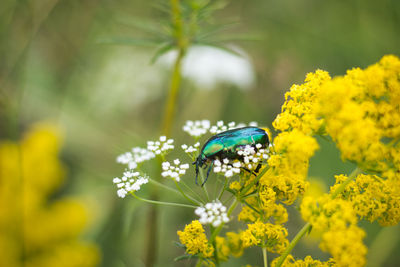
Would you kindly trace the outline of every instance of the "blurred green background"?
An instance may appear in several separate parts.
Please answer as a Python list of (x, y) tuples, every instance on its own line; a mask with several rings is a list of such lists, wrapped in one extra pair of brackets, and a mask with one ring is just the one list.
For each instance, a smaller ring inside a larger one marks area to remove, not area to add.
[[(33, 122), (48, 121), (58, 124), (64, 131), (65, 139), (61, 157), (68, 170), (67, 179), (58, 195), (73, 195), (79, 197), (89, 209), (90, 221), (83, 238), (96, 243), (101, 250), (101, 266), (143, 266), (145, 259), (147, 214), (150, 207), (131, 198), (119, 199), (111, 179), (120, 175), (123, 168), (115, 162), (116, 156), (135, 146), (145, 146), (147, 140), (154, 140), (159, 137), (171, 73), (171, 69), (161, 59), (154, 64), (149, 64), (155, 52), (154, 47), (107, 44), (101, 41), (111, 38), (131, 38), (143, 36), (143, 32), (138, 25), (150, 23), (162, 25), (169, 17), (154, 6), (164, 1), (118, 0), (2, 0), (0, 6), (0, 139), (17, 141)], [(187, 119), (208, 119), (214, 124), (217, 120), (241, 122), (257, 121), (261, 125), (270, 126), (284, 100), (284, 93), (295, 83), (302, 83), (306, 74), (319, 68), (327, 71), (333, 76), (343, 74), (352, 67), (365, 67), (376, 62), (385, 54), (400, 55), (400, 0), (292, 1), (233, 0), (212, 16), (214, 24), (238, 22), (225, 30), (223, 34), (250, 36), (249, 40), (239, 40), (229, 43), (245, 52), (251, 65), (252, 83), (244, 88), (228, 81), (216, 84), (211, 88), (204, 88), (189, 78), (183, 79), (171, 135), (176, 141), (176, 147), (192, 141), (181, 129)], [(159, 208), (157, 252), (157, 266), (189, 266), (195, 262), (174, 263), (173, 259), (184, 252), (172, 243), (178, 240), (176, 233), (194, 218), (192, 211), (175, 208)], [(341, 162), (339, 153), (333, 145), (320, 139), (321, 148), (311, 161), (310, 176), (322, 179), (328, 186), (332, 184), (334, 174), (351, 172), (352, 164)], [(260, 251), (248, 250), (243, 258), (231, 260), (226, 266), (240, 266), (246, 264), (262, 265)], [(317, 249), (317, 243), (309, 241), (296, 248), (294, 255), (301, 257), (310, 253), (323, 259), (328, 257)], [(383, 261), (381, 266), (396, 266), (400, 260), (398, 241), (394, 241)], [(368, 232), (365, 242), (369, 247), (374, 242), (381, 229), (377, 224), (361, 223)], [(291, 238), (303, 224), (294, 209), (288, 224)], [(185, 179), (195, 187), (192, 171)], [(157, 170), (149, 169), (149, 175), (156, 175)]]

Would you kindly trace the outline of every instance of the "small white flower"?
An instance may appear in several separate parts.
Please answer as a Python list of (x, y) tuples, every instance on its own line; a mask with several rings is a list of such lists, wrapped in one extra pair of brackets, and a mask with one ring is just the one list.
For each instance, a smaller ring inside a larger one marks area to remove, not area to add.
[(124, 198), (128, 193), (140, 190), (141, 186), (142, 185), (148, 183), (148, 178), (146, 177), (142, 177), (139, 172), (126, 171), (121, 179), (117, 177), (113, 179), (113, 183), (116, 184), (117, 188), (118, 188), (117, 193), (119, 197)]
[(119, 163), (128, 165), (129, 170), (130, 169), (136, 169), (138, 165), (138, 164), (151, 159), (155, 157), (155, 155), (153, 152), (143, 148), (138, 147), (134, 147), (131, 152), (127, 152), (118, 156), (117, 158), (117, 162)]
[(203, 135), (207, 132), (210, 127), (210, 121), (208, 120), (201, 120), (192, 121), (190, 120), (186, 122), (186, 123), (183, 127), (183, 131), (187, 132), (190, 135), (197, 138)]
[(196, 208), (195, 213), (196, 215), (200, 217), (199, 222), (202, 224), (211, 224), (215, 227), (219, 227), (222, 223), (226, 223), (229, 222), (229, 219), (226, 212), (226, 207), (222, 205), (222, 203), (217, 200), (210, 203), (208, 203), (204, 206)]
[(182, 148), (185, 152), (186, 153), (190, 155), (188, 156), (193, 156), (193, 157), (197, 155), (198, 147), (199, 149), (200, 143), (198, 142), (196, 143), (192, 146), (187, 146), (189, 145), (184, 144), (181, 146)]
[(212, 126), (209, 131), (213, 134), (217, 134), (228, 130), (228, 128), (229, 127), (225, 126), (223, 121), (218, 121), (216, 125)]
[(167, 139), (166, 136), (161, 136), (159, 139), (159, 141), (148, 141), (147, 144), (147, 149), (152, 152), (153, 152), (157, 155), (163, 154), (175, 148), (174, 147), (173, 143), (175, 141), (172, 139)]
[(161, 174), (162, 176), (168, 178), (168, 177), (178, 182), (180, 181), (180, 177), (184, 175), (185, 174), (187, 169), (189, 169), (189, 164), (180, 164), (180, 160), (178, 159), (176, 159), (173, 161), (174, 165), (168, 162), (163, 162), (162, 164), (162, 168), (163, 172)]
[(214, 160), (214, 167), (213, 169), (214, 173), (220, 173), (224, 175), (224, 176), (228, 178), (233, 176), (234, 174), (238, 174), (240, 173), (240, 169), (242, 165), (240, 161), (236, 161), (232, 162), (228, 159), (226, 158), (222, 160), (222, 164), (220, 160), (217, 160), (219, 159)]

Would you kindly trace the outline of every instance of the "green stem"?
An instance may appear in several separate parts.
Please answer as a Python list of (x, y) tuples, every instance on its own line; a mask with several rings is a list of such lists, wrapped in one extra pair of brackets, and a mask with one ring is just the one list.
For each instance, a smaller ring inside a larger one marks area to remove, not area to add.
[(133, 192), (130, 193), (137, 199), (148, 203), (160, 205), (171, 206), (185, 207), (192, 208), (197, 208), (197, 206), (190, 205), (186, 204), (177, 203), (169, 202), (158, 201), (146, 199), (142, 198), (138, 196)]
[(225, 191), (226, 186), (227, 186), (228, 179), (225, 177), (224, 185), (223, 186), (219, 194), (217, 199), (220, 200), (222, 196)]
[(180, 187), (177, 181), (174, 181), (177, 188), (179, 192), (180, 192), (183, 197), (193, 204), (195, 204), (197, 206), (201, 205), (201, 203), (193, 198), (185, 194), (181, 188)]
[(199, 198), (200, 202), (204, 204), (207, 202), (205, 201), (204, 201), (202, 197), (189, 186), (183, 181), (180, 182), (190, 191)]
[(175, 193), (178, 194), (179, 194), (181, 193), (177, 190), (163, 184), (154, 180), (149, 178), (149, 182), (160, 187)]
[[(305, 234), (311, 230), (312, 226), (308, 221), (303, 227), (296, 235), (290, 243), (289, 245), (280, 257), (275, 267), (280, 267), (283, 263), (286, 258), (299, 241)], [(361, 171), (359, 168), (356, 168), (342, 184), (331, 194), (331, 198), (334, 199), (342, 192), (343, 192), (345, 188)]]
[(201, 258), (199, 258), (195, 267), (200, 267), (202, 265), (203, 259)]
[(353, 171), (345, 181), (331, 194), (331, 198), (334, 199), (341, 193), (343, 192), (346, 187), (356, 176), (362, 172), (359, 168), (357, 168), (353, 170)]
[(280, 257), (275, 267), (277, 267), (281, 266), (284, 261), (288, 255), (289, 255), (292, 250), (297, 244), (302, 237), (311, 229), (311, 225), (312, 224), (308, 223), (303, 226), (303, 227), (296, 235), (290, 243), (289, 245)]
[(178, 55), (175, 62), (172, 74), (169, 93), (164, 115), (162, 133), (167, 136), (170, 134), (173, 119), (175, 112), (176, 102), (179, 91), (182, 76), (181, 75), (181, 71), (182, 61), (189, 43), (184, 35), (182, 13), (179, 0), (171, 0), (172, 22), (174, 26), (174, 36), (177, 48), (178, 48)]
[[(219, 265), (218, 253), (217, 248), (216, 241), (215, 238), (212, 242), (212, 244), (214, 248), (214, 257), (216, 266), (218, 267)], [(210, 226), (211, 233), (212, 232), (216, 229), (212, 226)]]
[(263, 259), (264, 263), (264, 267), (268, 267), (267, 258), (267, 251), (265, 246), (262, 247)]

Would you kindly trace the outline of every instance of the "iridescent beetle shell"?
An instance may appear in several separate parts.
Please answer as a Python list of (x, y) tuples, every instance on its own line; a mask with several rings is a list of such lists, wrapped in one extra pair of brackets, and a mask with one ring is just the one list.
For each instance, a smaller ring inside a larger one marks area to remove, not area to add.
[(203, 184), (207, 181), (207, 180), (215, 159), (241, 159), (237, 152), (247, 146), (251, 146), (255, 148), (257, 144), (261, 144), (261, 148), (266, 148), (269, 144), (269, 138), (266, 130), (256, 127), (242, 127), (244, 128), (239, 128), (222, 132), (211, 137), (203, 146), (198, 157), (194, 163), (196, 166), (196, 185), (199, 171), (199, 168), (208, 163), (211, 163), (207, 172), (207, 176)]

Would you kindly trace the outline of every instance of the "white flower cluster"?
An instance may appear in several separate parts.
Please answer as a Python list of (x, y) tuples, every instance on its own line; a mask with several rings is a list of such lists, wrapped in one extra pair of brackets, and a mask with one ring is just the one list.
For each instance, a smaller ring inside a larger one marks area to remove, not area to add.
[(208, 120), (198, 120), (194, 121), (188, 120), (184, 126), (183, 127), (183, 131), (187, 132), (190, 135), (197, 138), (207, 133), (207, 132), (210, 127), (210, 121)]
[(133, 149), (132, 147), (132, 152), (127, 152), (118, 156), (117, 158), (117, 162), (123, 164), (127, 164), (129, 169), (135, 169), (139, 163), (149, 160), (155, 157), (155, 155), (153, 152), (143, 148), (138, 147), (134, 147)]
[(197, 152), (199, 147), (200, 147), (200, 143), (198, 142), (196, 142), (193, 146), (189, 146), (185, 144), (184, 143), (181, 147), (185, 152), (186, 153), (191, 155)]
[(213, 171), (216, 173), (222, 173), (226, 178), (231, 177), (235, 174), (239, 174), (241, 165), (242, 165), (240, 161), (236, 161), (232, 163), (231, 162), (229, 159), (226, 158), (221, 161), (217, 159), (214, 162), (214, 166)]
[(169, 177), (178, 182), (180, 181), (180, 177), (184, 175), (185, 174), (187, 169), (189, 169), (189, 164), (180, 164), (180, 160), (178, 159), (176, 159), (173, 161), (174, 165), (168, 162), (163, 162), (162, 165), (162, 169), (164, 171), (160, 174), (164, 177)]
[(227, 211), (226, 207), (222, 205), (222, 203), (217, 200), (210, 203), (207, 203), (205, 206), (196, 208), (195, 213), (197, 215), (200, 217), (199, 222), (202, 224), (211, 224), (215, 227), (217, 227), (223, 223), (225, 223), (229, 222), (229, 219), (227, 215)]
[(238, 151), (237, 154), (243, 157), (243, 167), (245, 167), (249, 169), (252, 169), (256, 167), (260, 161), (267, 160), (269, 157), (269, 149), (264, 149), (261, 144), (256, 144), (256, 146), (255, 147), (248, 145), (243, 148), (243, 149)]
[[(231, 125), (232, 125), (232, 123), (229, 123), (227, 127), (226, 124), (225, 126), (223, 121), (218, 121), (216, 125), (212, 126), (210, 129), (210, 133), (215, 134), (225, 131), (229, 130), (228, 129), (228, 126)], [(233, 123), (233, 126), (234, 126), (235, 123)]]
[(141, 185), (148, 183), (148, 178), (146, 177), (142, 177), (139, 172), (125, 171), (122, 178), (117, 177), (113, 179), (113, 183), (117, 185), (118, 189), (117, 193), (119, 197), (123, 198), (130, 192), (136, 191), (140, 190)]
[(166, 136), (161, 136), (159, 139), (159, 141), (148, 141), (147, 144), (147, 149), (153, 152), (157, 155), (159, 155), (168, 151), (174, 149), (174, 144), (173, 146), (174, 140), (172, 139), (167, 139)]

